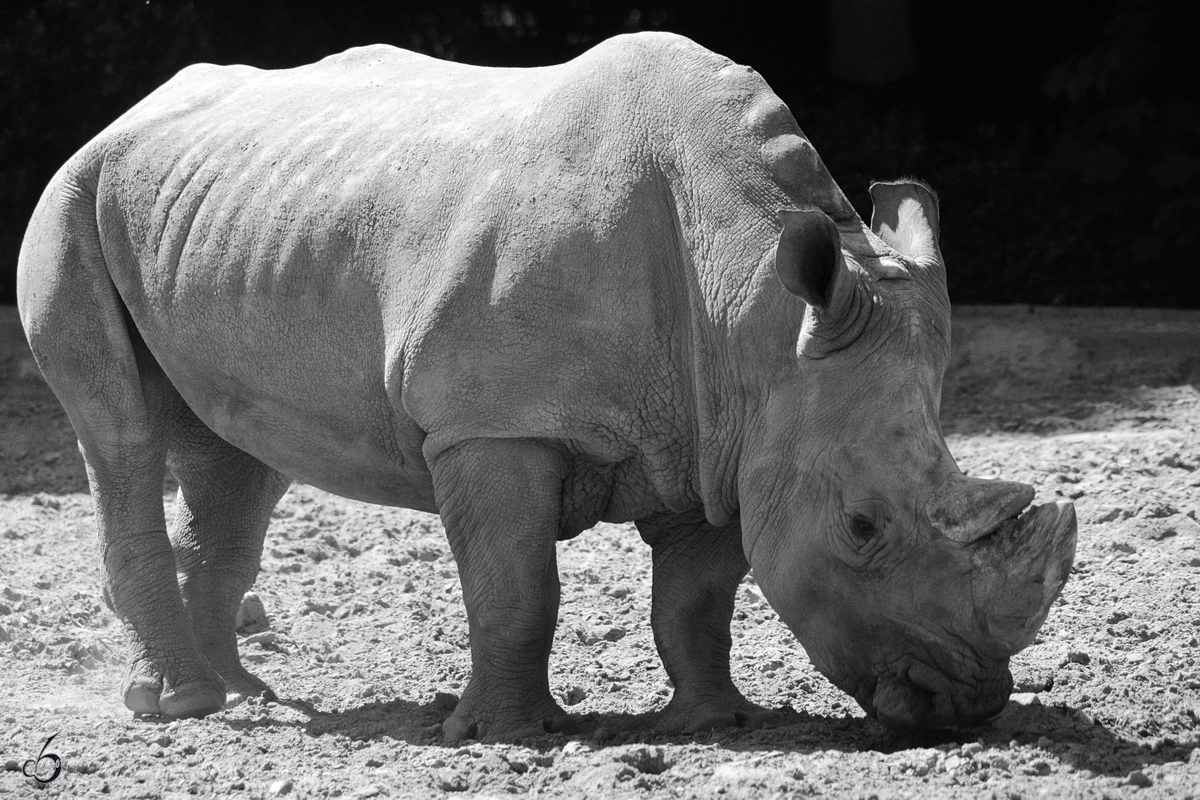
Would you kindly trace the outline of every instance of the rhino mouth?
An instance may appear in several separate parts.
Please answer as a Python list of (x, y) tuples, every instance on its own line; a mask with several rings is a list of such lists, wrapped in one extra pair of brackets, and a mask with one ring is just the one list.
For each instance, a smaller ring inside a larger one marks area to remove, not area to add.
[(926, 730), (965, 727), (983, 723), (999, 714), (1006, 706), (1013, 687), (1012, 678), (1006, 660), (992, 665), (982, 676), (968, 685), (954, 681), (944, 674), (923, 665), (918, 665), (897, 673), (882, 677), (877, 681), (868, 703), (860, 702), (866, 712), (888, 728), (897, 731)]

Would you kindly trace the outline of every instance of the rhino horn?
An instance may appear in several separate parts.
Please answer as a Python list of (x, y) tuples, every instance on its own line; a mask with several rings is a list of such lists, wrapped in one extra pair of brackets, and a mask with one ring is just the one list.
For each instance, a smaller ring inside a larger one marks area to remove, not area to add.
[(871, 221), (871, 230), (893, 249), (910, 258), (932, 258), (941, 261), (938, 248), (939, 228), (939, 209), (936, 194), (925, 184), (915, 181), (873, 182), (869, 189), (873, 205)]
[(1019, 519), (1006, 522), (985, 541), (987, 545), (973, 550), (972, 592), (977, 601), (976, 612), (986, 631), (986, 640), (998, 655), (1010, 655), (1029, 645), (1067, 581), (1073, 563), (1077, 537), (1077, 522), (1073, 505), (1065, 500), (1036, 506), (1025, 512)]
[(935, 490), (926, 503), (925, 512), (930, 523), (939, 533), (960, 544), (969, 544), (992, 532), (1004, 521), (1016, 516), (1032, 502), (1035, 494), (1033, 487), (1020, 483), (972, 478), (957, 473), (950, 476)]

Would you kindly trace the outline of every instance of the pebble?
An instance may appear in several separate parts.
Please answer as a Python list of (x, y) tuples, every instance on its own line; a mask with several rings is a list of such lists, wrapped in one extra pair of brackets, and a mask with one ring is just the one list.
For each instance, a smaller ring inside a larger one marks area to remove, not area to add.
[(1026, 706), (1038, 706), (1042, 705), (1040, 699), (1036, 693), (1030, 692), (1023, 692), (1021, 693), (1015, 693), (1010, 696), (1010, 702), (1017, 705)]
[(289, 779), (282, 779), (274, 782), (269, 786), (268, 793), (271, 795), (278, 796), (287, 794), (292, 790), (294, 783)]
[(238, 631), (244, 633), (255, 633), (266, 631), (269, 626), (265, 605), (258, 594), (254, 592), (246, 592), (238, 609), (235, 626)]
[(621, 626), (611, 625), (600, 625), (598, 626), (580, 626), (575, 629), (575, 634), (581, 643), (588, 646), (594, 645), (602, 641), (615, 642), (627, 635), (627, 630)]
[(562, 753), (564, 755), (570, 755), (576, 753), (589, 751), (590, 749), (585, 743), (577, 740), (573, 740), (566, 743), (563, 748)]
[(1068, 662), (1082, 664), (1080, 665), (1085, 665), (1089, 664), (1091, 660), (1089, 655), (1081, 651), (1071, 651), (1068, 655)]
[(278, 635), (272, 631), (263, 631), (265, 632), (256, 633), (246, 637), (242, 641), (243, 644), (254, 644), (267, 645), (272, 644), (277, 641)]
[(1141, 770), (1135, 770), (1129, 773), (1124, 784), (1135, 786), (1141, 788), (1146, 788), (1153, 785), (1153, 781)]
[(30, 498), (30, 503), (35, 506), (44, 507), (53, 510), (59, 510), (61, 507), (61, 501), (53, 496), (43, 493), (39, 493)]

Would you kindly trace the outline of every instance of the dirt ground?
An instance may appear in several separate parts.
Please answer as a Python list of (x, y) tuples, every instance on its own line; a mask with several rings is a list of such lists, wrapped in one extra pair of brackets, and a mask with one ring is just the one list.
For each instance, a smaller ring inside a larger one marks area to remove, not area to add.
[[(605, 525), (559, 546), (563, 601), (549, 681), (566, 709), (584, 717), (583, 736), (547, 735), (512, 745), (443, 746), (434, 733), (468, 679), (469, 651), (458, 576), (436, 516), (354, 503), (298, 484), (275, 511), (257, 589), (270, 623), (242, 639), (243, 661), (277, 689), (280, 703), (247, 703), (202, 720), (135, 719), (119, 702), (125, 658), (121, 629), (101, 598), (91, 504), (73, 433), (26, 351), (14, 308), (0, 307), (0, 759), (0, 795), (92, 796), (393, 797), (537, 795), (559, 797), (789, 797), (1200, 798), (1200, 312), (967, 307), (955, 311), (953, 365), (945, 387), (943, 418), (951, 449), (967, 472), (1035, 483), (1041, 500), (1074, 497), (1080, 522), (1076, 569), (1035, 644), (1012, 660), (1018, 690), (1006, 711), (984, 726), (919, 738), (891, 735), (820, 676), (748, 578), (740, 591), (734, 630), (734, 679), (752, 701), (789, 710), (778, 727), (663, 737), (651, 727), (670, 690), (649, 633), (650, 567), (648, 552), (630, 525)], [(21, 773), (25, 764), (41, 778), (62, 771), (44, 786)]]

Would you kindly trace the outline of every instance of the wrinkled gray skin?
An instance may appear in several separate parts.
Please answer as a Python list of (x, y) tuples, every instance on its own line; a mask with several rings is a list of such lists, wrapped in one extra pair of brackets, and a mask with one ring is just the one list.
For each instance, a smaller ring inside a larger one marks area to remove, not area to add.
[[(1067, 576), (1076, 526), (1069, 504), (1043, 506), (1014, 519), (1033, 499), (1030, 487), (962, 477), (938, 428), (939, 387), (949, 348), (949, 311), (934, 195), (917, 182), (876, 184), (870, 229), (856, 215), (785, 107), (757, 74), (675, 35), (617, 36), (563, 66), (521, 70), (466, 67), (383, 46), (359, 48), (292, 71), (199, 65), (185, 70), (101, 133), (56, 174), (32, 219), (19, 260), (20, 316), (41, 369), (69, 413), (87, 465), (110, 594), (136, 645), (124, 702), (136, 712), (199, 717), (267, 687), (239, 664), (233, 623), (241, 594), (254, 582), (270, 511), (293, 478), (356, 499), (441, 513), (461, 575), (470, 628), (473, 677), (443, 731), (447, 739), (514, 737), (567, 722), (548, 689), (547, 667), (559, 599), (554, 543), (602, 521), (634, 520), (653, 551), (653, 636), (676, 689), (660, 725), (684, 731), (753, 721), (767, 713), (745, 700), (729, 679), (730, 623), (736, 586), (752, 565), (765, 594), (823, 673), (887, 725), (932, 727), (971, 723), (998, 712), (1011, 689), (1007, 658), (1030, 641)], [(179, 479), (182, 502), (169, 535), (160, 492), (164, 465)]]

